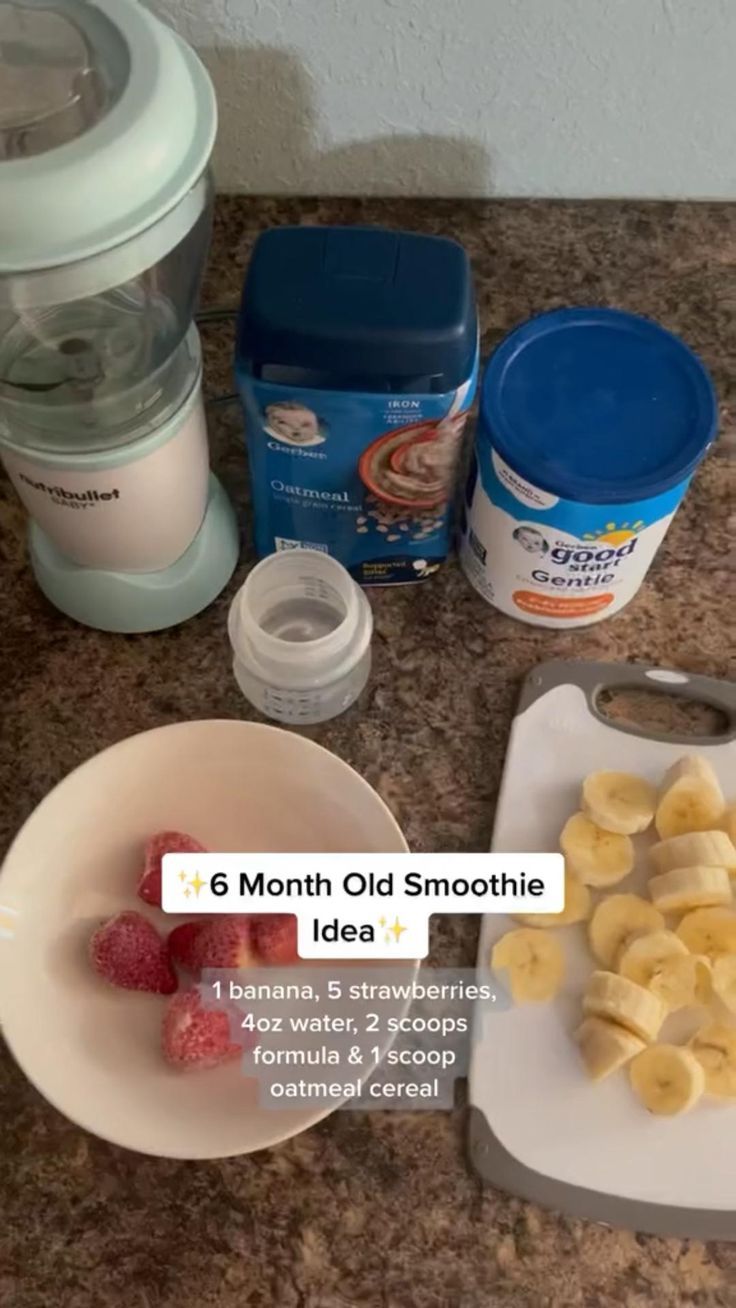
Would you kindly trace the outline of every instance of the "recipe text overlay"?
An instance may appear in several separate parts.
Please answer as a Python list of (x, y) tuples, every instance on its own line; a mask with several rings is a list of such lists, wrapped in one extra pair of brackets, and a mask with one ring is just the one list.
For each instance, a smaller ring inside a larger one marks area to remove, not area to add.
[(422, 854), (209, 853), (164, 855), (162, 906), (166, 913), (293, 914), (298, 920), (298, 951), (302, 958), (323, 959), (415, 959), (427, 956), (429, 919), (432, 914), (557, 913), (564, 909), (564, 856), (550, 853)]
[(230, 1041), (239, 1050), (242, 1075), (257, 1082), (259, 1106), (278, 1110), (304, 1106), (314, 1109), (452, 1109), (457, 1079), (468, 1075), (472, 1035), (510, 1006), (506, 994), (489, 969), (438, 969), (401, 963), (360, 967), (317, 962), (299, 967), (205, 971), (199, 986), (204, 1007), (227, 1013)]

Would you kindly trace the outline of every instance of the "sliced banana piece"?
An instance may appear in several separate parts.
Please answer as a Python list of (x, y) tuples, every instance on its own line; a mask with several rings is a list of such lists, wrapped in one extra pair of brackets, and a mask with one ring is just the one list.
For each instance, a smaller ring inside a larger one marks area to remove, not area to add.
[(650, 878), (648, 886), (653, 903), (664, 913), (686, 912), (699, 907), (725, 906), (732, 903), (732, 888), (730, 876), (724, 867), (699, 866), (676, 868), (668, 872)]
[(614, 885), (630, 873), (634, 864), (634, 848), (629, 836), (610, 832), (602, 829), (581, 812), (573, 815), (566, 823), (560, 835), (560, 847), (572, 870), (583, 884), (598, 887)]
[(689, 1047), (704, 1070), (707, 1093), (721, 1097), (736, 1098), (736, 1029), (721, 1023), (713, 1023), (699, 1030), (689, 1042)]
[(634, 1058), (629, 1069), (630, 1083), (635, 1094), (649, 1111), (657, 1115), (676, 1115), (691, 1109), (700, 1098), (705, 1088), (706, 1079), (704, 1070), (695, 1055), (690, 1049), (669, 1044), (654, 1044)]
[(670, 1012), (700, 1002), (702, 977), (700, 960), (688, 952), (687, 948), (675, 933), (667, 930), (661, 930), (634, 937), (624, 947), (618, 958), (618, 969), (620, 974), (651, 990), (665, 1005)]
[(657, 792), (654, 786), (644, 779), (629, 773), (613, 771), (599, 771), (591, 774), (584, 779), (582, 790), (582, 808), (585, 815), (598, 827), (609, 832), (626, 835), (642, 832), (652, 823), (657, 802)]
[(497, 941), (493, 949), (491, 961), (494, 970), (506, 970), (512, 997), (517, 1003), (546, 1001), (552, 999), (559, 989), (564, 976), (565, 966), (564, 955), (558, 939), (542, 930), (522, 928), (507, 933)]
[(712, 991), (732, 1013), (736, 1014), (736, 954), (720, 956), (714, 960), (712, 967)]
[(656, 830), (662, 841), (683, 834), (710, 830), (718, 824), (724, 812), (725, 802), (717, 775), (708, 760), (699, 755), (685, 756), (670, 768), (663, 779), (655, 817)]
[(655, 1040), (666, 1015), (666, 1009), (662, 1001), (648, 990), (634, 982), (615, 973), (604, 971), (597, 971), (592, 974), (583, 998), (583, 1011), (585, 1015), (602, 1017), (617, 1023), (647, 1042)]
[(676, 956), (689, 957), (688, 948), (674, 932), (662, 928), (636, 935), (625, 942), (617, 957), (617, 967), (620, 974), (647, 988), (652, 978), (666, 960)]
[(587, 1074), (592, 1081), (598, 1082), (625, 1065), (629, 1060), (646, 1048), (644, 1041), (625, 1028), (601, 1018), (591, 1016), (586, 1017), (575, 1033), (575, 1040), (578, 1045)]
[(660, 999), (671, 1013), (703, 1002), (703, 983), (706, 978), (709, 986), (709, 972), (703, 973), (703, 964), (699, 957), (689, 954), (677, 957), (673, 956), (663, 962), (661, 966), (651, 978), (648, 989)]
[(711, 762), (702, 754), (681, 756), (665, 773), (659, 788), (660, 797), (667, 793), (669, 789), (681, 779), (689, 777), (696, 778), (710, 785), (722, 793), (719, 778)]
[(712, 962), (706, 955), (694, 955), (696, 966), (696, 979), (695, 1002), (701, 1005), (708, 1005), (713, 998), (712, 975)]
[(591, 896), (588, 887), (583, 885), (575, 874), (566, 868), (564, 882), (565, 890), (564, 909), (559, 913), (521, 914), (515, 916), (515, 920), (527, 926), (543, 928), (564, 926), (587, 920), (590, 914), (591, 904)]
[(736, 953), (736, 913), (724, 908), (713, 907), (697, 909), (685, 916), (677, 928), (676, 934), (693, 954), (705, 956), (712, 961), (724, 954)]
[(631, 937), (639, 933), (650, 933), (664, 929), (664, 918), (653, 904), (634, 894), (621, 893), (608, 896), (599, 903), (593, 913), (588, 930), (590, 947), (596, 958), (606, 967), (613, 967), (621, 949)]
[(736, 848), (725, 831), (712, 829), (707, 831), (677, 835), (652, 846), (651, 855), (656, 873), (663, 874), (679, 867), (708, 866), (725, 867), (733, 877), (736, 873)]

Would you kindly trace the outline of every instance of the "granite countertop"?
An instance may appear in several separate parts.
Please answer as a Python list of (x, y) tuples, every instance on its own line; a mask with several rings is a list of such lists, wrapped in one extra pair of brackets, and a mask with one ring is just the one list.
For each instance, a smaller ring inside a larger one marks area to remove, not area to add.
[[(87, 1136), (47, 1106), (4, 1051), (0, 1059), (0, 1303), (23, 1308), (358, 1308), (585, 1308), (589, 1305), (736, 1305), (736, 1246), (644, 1237), (566, 1218), (479, 1185), (464, 1162), (465, 1113), (335, 1115), (300, 1137), (261, 1155), (190, 1165), (136, 1156)], [(469, 247), (479, 285), (485, 353), (506, 329), (533, 312), (567, 303), (609, 303), (655, 316), (695, 346), (712, 370), (722, 401), (722, 439), (700, 470), (643, 589), (625, 612), (583, 632), (550, 632), (519, 624), (493, 611), (468, 587), (454, 562), (424, 587), (371, 592), (376, 627), (374, 672), (366, 695), (345, 717), (309, 732), (364, 774), (391, 805), (414, 849), (487, 850), (505, 745), (520, 679), (537, 661), (553, 657), (643, 660), (733, 678), (734, 621), (725, 595), (734, 570), (734, 463), (736, 206), (717, 204), (241, 200), (220, 200), (205, 304), (234, 304), (253, 239), (267, 224), (289, 222), (378, 222), (456, 236)], [(229, 590), (208, 611), (175, 631), (144, 637), (115, 637), (81, 629), (51, 610), (35, 588), (26, 565), (23, 514), (6, 483), (0, 483), (2, 737), (0, 767), (2, 849), (47, 790), (82, 760), (130, 733), (189, 717), (250, 716), (232, 678), (224, 625), (228, 601), (253, 558), (247, 550)], [(237, 409), (218, 407), (211, 414), (213, 462), (247, 522), (246, 471)], [(447, 918), (433, 923), (433, 959), (446, 965), (473, 964), (477, 919)], [(205, 329), (207, 390), (213, 396), (230, 390), (231, 331), (225, 323)]]

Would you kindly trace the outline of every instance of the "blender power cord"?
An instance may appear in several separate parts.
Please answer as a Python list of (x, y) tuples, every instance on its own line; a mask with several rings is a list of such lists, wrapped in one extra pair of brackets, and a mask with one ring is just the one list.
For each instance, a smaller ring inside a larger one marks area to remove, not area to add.
[(238, 307), (231, 307), (217, 306), (210, 309), (206, 309), (201, 311), (195, 315), (195, 321), (199, 324), (208, 324), (220, 321), (236, 320), (238, 313)]
[[(209, 309), (204, 309), (195, 315), (195, 320), (198, 326), (206, 326), (220, 322), (235, 321), (238, 315), (238, 307), (215, 306)], [(221, 408), (238, 402), (239, 397), (236, 391), (206, 398), (205, 402), (208, 409)]]

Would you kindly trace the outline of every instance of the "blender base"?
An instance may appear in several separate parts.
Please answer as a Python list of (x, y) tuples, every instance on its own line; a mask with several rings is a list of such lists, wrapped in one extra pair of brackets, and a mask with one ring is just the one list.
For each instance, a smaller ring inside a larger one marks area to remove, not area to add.
[(217, 479), (210, 473), (209, 499), (203, 523), (189, 548), (174, 564), (160, 571), (148, 573), (121, 573), (85, 567), (74, 563), (61, 553), (33, 521), (29, 527), (29, 544), (32, 567), (39, 587), (48, 600), (65, 615), (82, 624), (99, 630), (120, 633), (143, 633), (166, 629), (181, 623), (202, 611), (220, 594), (233, 574), (240, 551), (239, 533), (235, 513), (226, 493)]

